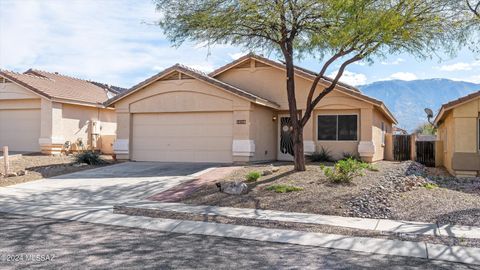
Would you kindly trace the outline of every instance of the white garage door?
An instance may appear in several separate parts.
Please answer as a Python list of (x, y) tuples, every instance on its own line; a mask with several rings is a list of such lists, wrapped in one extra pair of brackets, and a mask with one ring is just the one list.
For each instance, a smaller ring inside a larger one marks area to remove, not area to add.
[(214, 112), (210, 113), (203, 112), (199, 113), (169, 113), (133, 114), (132, 138), (132, 159), (139, 161), (187, 162), (232, 162), (232, 138), (233, 118), (231, 112)]
[(30, 109), (28, 110), (0, 110), (0, 146), (8, 146), (10, 151), (24, 151), (35, 152), (40, 151), (39, 141), (40, 133), (40, 109)]

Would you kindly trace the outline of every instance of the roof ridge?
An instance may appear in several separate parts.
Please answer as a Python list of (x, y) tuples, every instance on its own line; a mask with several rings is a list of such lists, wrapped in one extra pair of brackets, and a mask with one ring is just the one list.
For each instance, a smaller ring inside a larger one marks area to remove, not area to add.
[(51, 79), (43, 76), (41, 76), (34, 74), (24, 73), (13, 71), (8, 70), (4, 69), (1, 69), (0, 72), (11, 73), (16, 74), (14, 75), (27, 76), (32, 77), (37, 79), (41, 79), (51, 81), (55, 81)]
[[(92, 80), (86, 79), (84, 79), (72, 76), (73, 75), (68, 75), (62, 74), (58, 72), (53, 72), (42, 70), (32, 68), (28, 70), (30, 70), (34, 72), (42, 72), (53, 75), (61, 77), (63, 77), (80, 81), (87, 83), (88, 83)], [(97, 85), (96, 87), (98, 87)]]

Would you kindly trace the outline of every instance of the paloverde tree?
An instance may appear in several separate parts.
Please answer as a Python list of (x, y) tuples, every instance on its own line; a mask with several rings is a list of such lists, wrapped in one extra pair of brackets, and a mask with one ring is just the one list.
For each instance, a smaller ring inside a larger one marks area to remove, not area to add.
[[(439, 0), (267, 0), (156, 0), (156, 8), (162, 15), (159, 24), (173, 44), (178, 46), (186, 41), (210, 45), (219, 44), (230, 44), (252, 50), (271, 52), (282, 55), (286, 68), (286, 88), (293, 133), (295, 171), (305, 171), (305, 162), (303, 142), (303, 128), (311, 116), (316, 105), (335, 88), (348, 65), (361, 60), (372, 62), (373, 57), (406, 52), (421, 57), (427, 57), (453, 40), (448, 36), (451, 30), (450, 19), (445, 16), (446, 6)], [(305, 111), (297, 110), (294, 69), (294, 58), (309, 55), (322, 60), (323, 65), (312, 84), (308, 94)], [(334, 65), (338, 66), (338, 72), (328, 86), (317, 92), (317, 85), (330, 67)]]

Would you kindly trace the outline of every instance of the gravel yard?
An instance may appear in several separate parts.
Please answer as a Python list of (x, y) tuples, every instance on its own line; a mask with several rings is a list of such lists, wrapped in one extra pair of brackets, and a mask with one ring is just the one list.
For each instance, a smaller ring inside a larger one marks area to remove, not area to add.
[[(379, 218), (459, 224), (464, 225), (480, 225), (480, 179), (456, 179), (428, 169), (417, 163), (409, 161), (403, 162), (393, 162), (383, 161), (373, 164), (379, 171), (367, 171), (365, 176), (355, 178), (352, 184), (332, 184), (324, 175), (318, 164), (308, 164), (306, 172), (293, 172), (291, 164), (274, 164), (280, 170), (270, 175), (261, 177), (257, 182), (247, 183), (250, 190), (248, 194), (240, 195), (230, 195), (219, 192), (217, 187), (213, 184), (205, 186), (182, 200), (183, 203), (277, 210), (334, 215)], [(234, 172), (222, 181), (243, 180), (248, 172), (267, 170), (271, 165), (255, 165), (244, 167)], [(287, 193), (276, 193), (265, 188), (273, 184), (294, 185), (304, 190)]]
[(53, 156), (37, 154), (22, 155), (24, 156), (15, 157), (10, 160), (10, 172), (15, 172), (26, 171), (27, 174), (13, 177), (2, 177), (5, 173), (3, 163), (3, 159), (0, 159), (0, 186), (6, 186), (55, 176), (95, 168), (113, 163), (111, 156), (102, 156), (108, 163), (104, 165), (100, 165), (74, 164), (74, 156)]

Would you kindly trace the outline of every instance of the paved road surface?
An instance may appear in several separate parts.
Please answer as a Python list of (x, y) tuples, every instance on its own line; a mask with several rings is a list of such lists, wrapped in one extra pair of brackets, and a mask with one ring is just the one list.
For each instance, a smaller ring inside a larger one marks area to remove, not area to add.
[[(61, 269), (168, 269), (172, 268), (193, 269), (278, 269), (287, 268), (310, 269), (452, 269), (480, 269), (480, 267), (444, 262), (433, 262), (421, 259), (360, 253), (303, 246), (206, 236), (176, 234), (138, 229), (49, 219), (0, 213), (0, 269), (23, 269), (28, 268)], [(19, 262), (15, 263), (2, 261), (6, 256), (17, 254), (40, 255), (55, 255), (52, 262)]]

